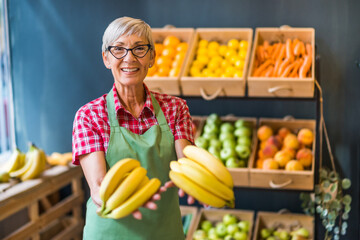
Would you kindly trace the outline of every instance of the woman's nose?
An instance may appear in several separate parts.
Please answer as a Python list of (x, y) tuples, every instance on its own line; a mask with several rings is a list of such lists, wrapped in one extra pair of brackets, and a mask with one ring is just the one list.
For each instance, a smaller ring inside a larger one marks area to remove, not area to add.
[(126, 60), (129, 61), (134, 60), (136, 58), (133, 54), (131, 50), (128, 50), (126, 56), (122, 59), (126, 61)]

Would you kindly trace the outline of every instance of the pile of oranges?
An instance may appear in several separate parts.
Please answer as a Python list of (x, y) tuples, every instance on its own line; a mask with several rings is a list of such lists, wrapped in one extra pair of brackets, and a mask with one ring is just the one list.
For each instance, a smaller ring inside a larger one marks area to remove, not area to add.
[(149, 68), (147, 76), (154, 77), (176, 77), (180, 74), (181, 67), (184, 61), (188, 47), (188, 42), (181, 42), (180, 39), (173, 35), (169, 35), (164, 39), (162, 43), (155, 43), (155, 49), (156, 53), (155, 64), (150, 68)]
[(196, 52), (196, 56), (191, 65), (189, 74), (193, 77), (234, 77), (241, 78), (243, 75), (243, 71), (245, 63), (245, 59), (247, 55), (248, 42), (244, 40), (233, 39), (229, 40), (226, 44), (221, 44), (216, 41), (209, 41), (204, 39), (200, 39)]

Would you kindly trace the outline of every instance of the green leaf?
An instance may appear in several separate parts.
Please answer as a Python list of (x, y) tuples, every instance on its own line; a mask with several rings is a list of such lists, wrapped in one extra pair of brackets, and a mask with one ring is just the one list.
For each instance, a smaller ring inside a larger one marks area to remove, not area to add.
[(320, 196), (316, 196), (315, 198), (315, 202), (318, 204), (322, 203), (321, 202), (321, 197)]
[(352, 199), (352, 197), (348, 194), (344, 196), (343, 199), (343, 203), (349, 205), (351, 203)]
[(332, 196), (331, 195), (330, 193), (326, 193), (324, 196), (323, 201), (324, 202), (326, 203), (330, 201)]
[(347, 220), (349, 217), (348, 213), (345, 212), (344, 214), (343, 212), (342, 219)]
[(336, 182), (332, 184), (330, 188), (330, 190), (332, 193), (336, 192), (338, 187), (338, 183)]
[(342, 181), (342, 188), (345, 190), (350, 188), (351, 184), (351, 180), (347, 178), (344, 178)]
[(344, 210), (347, 214), (348, 213), (351, 211), (351, 206), (349, 205), (345, 205)]
[(334, 182), (338, 180), (339, 176), (338, 173), (334, 172), (336, 171), (331, 171), (329, 174), (329, 179)]
[(330, 186), (330, 181), (328, 180), (326, 180), (322, 182), (322, 187), (326, 189), (327, 188)]
[(327, 170), (325, 169), (320, 169), (320, 178), (324, 178), (323, 179), (327, 178), (328, 174)]
[(321, 193), (321, 189), (319, 185), (315, 185), (314, 191), (315, 189), (315, 194), (317, 194), (317, 195)]
[(319, 215), (321, 213), (323, 209), (322, 208), (320, 205), (316, 207), (316, 211)]
[(336, 215), (335, 211), (331, 211), (328, 215), (328, 219), (331, 220), (335, 220), (336, 219)]

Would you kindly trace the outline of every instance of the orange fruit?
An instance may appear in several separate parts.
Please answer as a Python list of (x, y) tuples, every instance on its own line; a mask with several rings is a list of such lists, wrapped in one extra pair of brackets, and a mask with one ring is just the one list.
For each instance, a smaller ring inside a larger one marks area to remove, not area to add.
[(174, 60), (172, 63), (171, 67), (174, 68), (181, 68), (183, 62), (182, 58), (181, 60)]
[(160, 56), (164, 48), (164, 45), (160, 43), (155, 43), (155, 50), (157, 55)]
[(178, 52), (175, 56), (174, 60), (177, 61), (181, 61), (179, 60), (183, 61), (185, 58), (185, 52)]
[(160, 66), (159, 65), (158, 70), (157, 72), (158, 76), (164, 77), (168, 76), (170, 71), (170, 67), (168, 66), (162, 66), (164, 65)]
[(172, 68), (169, 73), (170, 78), (171, 77), (175, 77), (178, 76), (180, 72), (180, 68), (176, 67), (177, 68)]
[(186, 52), (188, 48), (188, 43), (186, 42), (182, 42), (178, 44), (176, 50), (179, 52)]
[(169, 47), (165, 47), (162, 52), (162, 56), (166, 56), (172, 59), (176, 55), (176, 51), (175, 48)]
[(148, 69), (147, 77), (148, 76), (153, 76), (157, 71), (157, 66), (152, 66), (152, 67)]
[(163, 43), (165, 47), (169, 47), (176, 48), (176, 47), (180, 42), (180, 41), (176, 36), (171, 35), (167, 36), (164, 40)]
[(171, 58), (170, 58), (166, 56), (161, 56), (157, 58), (156, 63), (159, 66), (171, 66), (172, 62)]

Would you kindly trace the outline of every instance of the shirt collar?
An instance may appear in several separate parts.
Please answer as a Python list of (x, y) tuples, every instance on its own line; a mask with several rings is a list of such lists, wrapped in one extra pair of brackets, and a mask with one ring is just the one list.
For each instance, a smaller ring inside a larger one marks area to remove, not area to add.
[[(142, 112), (146, 111), (145, 110), (145, 109), (150, 110), (153, 115), (155, 115), (154, 106), (153, 108), (152, 99), (150, 93), (150, 91), (146, 85), (144, 84), (143, 83), (146, 94), (146, 98), (145, 103), (143, 107)], [(115, 110), (117, 114), (121, 109), (124, 111), (128, 112), (123, 105), (122, 105), (117, 93), (115, 85), (115, 83), (114, 82), (113, 89), (113, 93), (115, 104)]]

